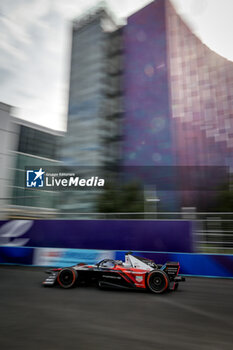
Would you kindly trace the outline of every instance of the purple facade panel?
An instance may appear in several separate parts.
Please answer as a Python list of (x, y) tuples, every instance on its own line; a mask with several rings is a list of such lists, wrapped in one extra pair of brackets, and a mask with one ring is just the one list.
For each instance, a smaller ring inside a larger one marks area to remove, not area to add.
[(128, 23), (124, 30), (124, 101), (125, 105), (124, 132), (123, 159), (124, 165), (172, 165), (173, 161), (171, 150), (172, 146), (171, 141), (171, 133), (169, 111), (169, 101), (167, 71), (166, 30), (165, 25), (165, 6), (164, 1), (159, 0), (150, 4), (135, 14), (128, 18)]
[(176, 155), (176, 159), (177, 165), (203, 165), (207, 166), (218, 165), (233, 167), (233, 63), (213, 52), (196, 37), (178, 15), (168, 0), (166, 2), (166, 22), (168, 45), (169, 73), (172, 117), (173, 123), (174, 148)]

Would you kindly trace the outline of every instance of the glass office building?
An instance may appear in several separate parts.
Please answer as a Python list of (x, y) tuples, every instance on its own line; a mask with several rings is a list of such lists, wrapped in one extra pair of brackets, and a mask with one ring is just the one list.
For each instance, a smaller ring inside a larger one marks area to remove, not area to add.
[[(70, 76), (69, 99), (67, 130), (61, 151), (61, 160), (65, 166), (72, 170), (73, 167), (79, 167), (79, 174), (85, 166), (94, 167), (102, 170), (106, 164), (115, 164), (119, 159), (120, 130), (119, 125), (119, 121), (122, 111), (121, 81), (120, 76), (122, 72), (121, 61), (121, 38), (122, 32), (117, 27), (110, 15), (104, 9), (100, 8), (73, 21)], [(99, 193), (89, 192), (70, 191), (62, 194), (61, 211), (95, 211), (95, 200)], [(88, 176), (84, 169), (82, 175)]]
[(13, 166), (12, 170), (13, 182), (11, 190), (11, 204), (9, 210), (9, 217), (46, 217), (49, 213), (56, 218), (58, 211), (59, 197), (59, 193), (55, 191), (41, 190), (40, 189), (34, 190), (25, 188), (25, 168), (28, 167), (33, 170), (40, 168), (54, 166), (58, 166), (61, 164), (59, 158), (59, 146), (60, 146), (63, 133), (52, 130), (24, 121), (17, 119), (14, 120), (18, 130), (18, 140), (16, 149), (11, 151), (11, 155), (13, 159)]
[(123, 37), (124, 41), (124, 93), (125, 109), (123, 130), (124, 134), (123, 157), (123, 163), (129, 166), (133, 165), (142, 166), (165, 165), (174, 165), (171, 119), (169, 101), (169, 81), (167, 60), (168, 54), (167, 49), (166, 34), (165, 1), (158, 0), (150, 4), (128, 18), (128, 22), (124, 29), (124, 33)]
[(196, 37), (178, 15), (169, 1), (156, 0), (128, 18), (128, 23), (124, 30), (125, 62), (124, 96), (125, 102), (124, 143), (124, 163), (131, 165), (225, 165), (233, 166), (233, 140), (232, 136), (233, 124), (232, 114), (233, 102), (233, 63), (213, 52)]
[(105, 152), (103, 140), (106, 135), (103, 125), (103, 111), (105, 107), (107, 87), (107, 69), (109, 57), (108, 56), (109, 34), (108, 29), (115, 25), (105, 11), (100, 9), (94, 13), (83, 17), (79, 20), (73, 22), (71, 61), (69, 97), (68, 119), (67, 126), (67, 132), (61, 153), (62, 160), (66, 165), (89, 166), (98, 166), (103, 165)]
[[(123, 163), (127, 165), (149, 166), (162, 166), (166, 165), (177, 166), (228, 166), (233, 169), (233, 83), (233, 63), (213, 52), (197, 38), (179, 16), (169, 1), (156, 0), (128, 18), (128, 22), (124, 29), (124, 99), (125, 103), (124, 126)], [(203, 198), (204, 194), (182, 191), (175, 194), (177, 201), (177, 210), (181, 206), (195, 206), (195, 197)]]
[(174, 149), (178, 165), (225, 165), (233, 167), (233, 63), (213, 52), (196, 37), (177, 14), (169, 2), (167, 2), (166, 11), (167, 31), (169, 75), (171, 98), (170, 102), (171, 110), (171, 116), (173, 123)]
[(11, 119), (10, 112), (11, 114), (11, 106), (0, 102), (0, 165), (1, 163), (0, 172), (0, 219), (7, 219), (7, 208), (10, 198), (11, 194), (12, 176), (11, 169), (13, 165), (10, 150), (15, 147), (17, 134), (17, 129)]
[[(62, 149), (62, 160), (67, 167), (89, 165), (99, 167), (108, 164), (118, 164), (126, 166), (150, 166), (155, 167), (170, 166), (170, 172), (163, 180), (169, 182), (173, 177), (172, 171), (173, 166), (226, 166), (233, 167), (233, 126), (232, 122), (233, 96), (233, 63), (213, 52), (196, 37), (175, 11), (169, 0), (156, 0), (129, 17), (126, 24), (119, 29), (105, 10), (101, 9), (79, 19), (73, 23), (70, 81), (68, 120), (67, 132)], [(194, 193), (186, 195), (168, 191), (160, 194), (161, 203), (171, 203), (164, 207), (170, 210), (176, 210), (183, 206), (191, 206), (195, 204), (189, 199), (195, 197)], [(63, 194), (63, 208), (77, 210), (82, 206), (84, 210), (89, 211), (95, 198), (88, 200), (87, 194)]]

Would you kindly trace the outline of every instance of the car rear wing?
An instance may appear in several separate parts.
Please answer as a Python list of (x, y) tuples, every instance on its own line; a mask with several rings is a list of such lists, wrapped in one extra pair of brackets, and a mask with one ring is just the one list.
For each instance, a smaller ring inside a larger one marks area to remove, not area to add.
[(166, 264), (162, 267), (162, 271), (163, 270), (166, 272), (170, 279), (174, 279), (179, 274), (180, 266), (179, 262), (166, 262)]

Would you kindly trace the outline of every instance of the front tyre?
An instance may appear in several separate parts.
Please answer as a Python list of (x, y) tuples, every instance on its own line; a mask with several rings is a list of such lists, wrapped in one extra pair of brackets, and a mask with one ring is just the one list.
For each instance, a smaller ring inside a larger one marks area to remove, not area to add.
[(159, 270), (157, 271), (153, 271), (148, 274), (147, 281), (147, 285), (150, 291), (157, 294), (163, 293), (169, 286), (169, 280), (167, 274), (163, 271)]
[(59, 273), (57, 279), (57, 280), (59, 284), (62, 288), (66, 288), (67, 289), (73, 287), (77, 279), (78, 274), (77, 271), (72, 268), (63, 268)]

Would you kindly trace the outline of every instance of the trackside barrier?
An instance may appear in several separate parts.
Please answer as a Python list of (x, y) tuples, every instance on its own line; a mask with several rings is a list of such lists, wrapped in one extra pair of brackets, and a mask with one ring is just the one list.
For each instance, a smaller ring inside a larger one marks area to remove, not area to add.
[[(90, 249), (74, 249), (52, 248), (41, 248), (0, 246), (0, 263), (3, 264), (26, 265), (41, 266), (51, 266), (58, 267), (74, 265), (79, 262), (83, 262), (87, 264), (93, 264), (105, 258), (124, 260), (124, 255), (126, 251), (98, 250)], [(233, 255), (221, 254), (207, 254), (185, 253), (160, 252), (144, 251), (133, 251), (132, 253), (136, 255), (152, 259), (158, 263), (164, 263), (167, 261), (179, 261), (181, 266), (180, 273), (184, 275), (214, 277), (224, 277), (233, 278)]]
[(72, 220), (13, 220), (11, 221), (0, 221), (0, 245), (15, 246), (40, 247), (46, 247), (76, 249), (115, 250), (124, 250), (128, 249), (145, 251), (149, 250), (154, 251), (162, 251), (193, 252), (193, 246), (192, 223), (188, 221), (174, 221), (166, 220), (162, 221), (150, 220)]

